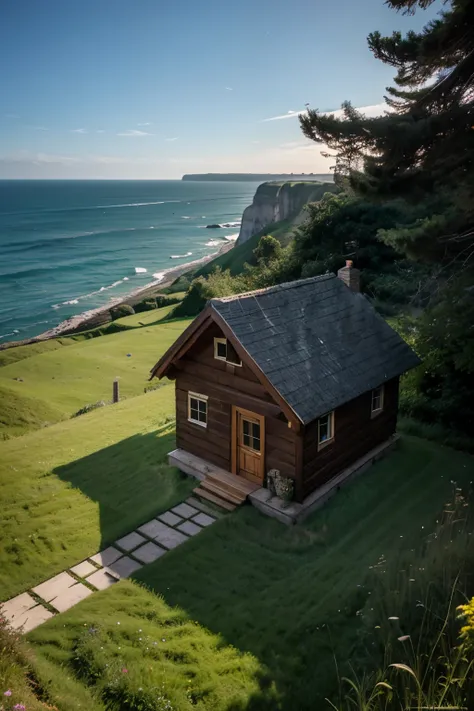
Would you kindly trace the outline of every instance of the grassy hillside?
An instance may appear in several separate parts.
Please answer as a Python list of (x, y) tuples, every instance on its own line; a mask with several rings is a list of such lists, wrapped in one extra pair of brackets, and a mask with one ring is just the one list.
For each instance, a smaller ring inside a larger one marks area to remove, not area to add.
[(2, 494), (2, 515), (0, 519), (0, 538), (4, 543), (0, 549), (0, 599), (6, 599), (45, 579), (92, 554), (184, 498), (193, 486), (193, 482), (166, 464), (166, 455), (174, 446), (174, 387), (170, 384), (157, 391), (128, 400), (20, 437), (0, 442), (0, 478)]
[(81, 334), (71, 339), (60, 339), (56, 341), (25, 346), (3, 351), (4, 363), (0, 370), (0, 436), (21, 434), (69, 417), (86, 404), (111, 399), (113, 379), (119, 377), (121, 397), (129, 397), (143, 393), (152, 367), (161, 355), (179, 335), (185, 326), (184, 322), (153, 323), (153, 319), (160, 319), (169, 312), (170, 306), (166, 308), (134, 315), (119, 320), (119, 325), (126, 330), (96, 338), (88, 338), (88, 334)]
[(473, 458), (414, 438), (406, 438), (398, 450), (351, 484), (302, 525), (290, 529), (248, 507), (240, 509), (157, 561), (136, 573), (135, 580), (148, 586), (146, 591), (127, 581), (94, 595), (66, 613), (51, 620), (29, 635), (39, 659), (57, 664), (111, 704), (108, 708), (117, 709), (127, 694), (129, 710), (156, 709), (144, 703), (159, 688), (175, 709), (244, 709), (306, 711), (326, 708), (325, 696), (333, 696), (337, 688), (337, 663), (341, 675), (349, 671), (347, 662), (363, 635), (367, 647), (380, 642), (380, 632), (364, 620), (374, 607), (372, 569), (383, 560), (395, 562), (400, 551), (410, 552), (435, 525), (435, 520), (452, 496), (451, 479), (467, 487), (474, 473)]

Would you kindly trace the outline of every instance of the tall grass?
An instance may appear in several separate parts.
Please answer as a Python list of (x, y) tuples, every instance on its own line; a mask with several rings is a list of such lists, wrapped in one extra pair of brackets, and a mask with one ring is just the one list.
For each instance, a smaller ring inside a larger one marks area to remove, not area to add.
[(468, 625), (464, 627), (464, 635), (460, 637), (459, 613), (468, 615), (472, 607), (463, 607), (474, 594), (474, 542), (472, 533), (473, 515), (471, 508), (459, 488), (455, 488), (452, 502), (446, 506), (439, 516), (435, 530), (424, 538), (418, 547), (388, 562), (383, 556), (372, 569), (368, 602), (359, 612), (363, 625), (351, 678), (340, 679), (340, 701), (328, 704), (338, 711), (410, 711), (426, 709), (474, 709), (474, 647)]

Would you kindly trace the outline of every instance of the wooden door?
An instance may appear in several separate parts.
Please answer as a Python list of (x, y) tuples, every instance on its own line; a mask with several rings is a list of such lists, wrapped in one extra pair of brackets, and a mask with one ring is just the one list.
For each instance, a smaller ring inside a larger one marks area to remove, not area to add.
[(233, 447), (233, 472), (245, 478), (250, 481), (263, 485), (264, 481), (264, 448), (265, 444), (264, 421), (264, 417), (240, 408), (234, 408)]

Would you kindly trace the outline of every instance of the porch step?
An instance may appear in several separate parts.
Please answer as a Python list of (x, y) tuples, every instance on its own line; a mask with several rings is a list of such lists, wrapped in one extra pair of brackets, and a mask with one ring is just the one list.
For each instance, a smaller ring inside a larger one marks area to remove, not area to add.
[(227, 489), (225, 486), (221, 486), (213, 480), (207, 478), (200, 483), (201, 488), (211, 492), (213, 494), (236, 505), (242, 504), (246, 499), (246, 494), (238, 493), (232, 490)]
[(219, 507), (229, 511), (234, 511), (238, 506), (217, 496), (207, 490), (202, 488), (199, 486), (194, 489), (193, 492), (198, 498), (204, 499), (214, 504)]
[(211, 471), (204, 480), (211, 481), (221, 488), (225, 488), (236, 495), (242, 495), (246, 497), (255, 490), (261, 488), (261, 484), (256, 484), (245, 479), (243, 477), (228, 473), (222, 470)]

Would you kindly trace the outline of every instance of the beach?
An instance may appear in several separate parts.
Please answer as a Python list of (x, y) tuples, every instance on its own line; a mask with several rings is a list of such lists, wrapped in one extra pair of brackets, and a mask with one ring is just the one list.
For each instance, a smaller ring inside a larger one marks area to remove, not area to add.
[(17, 341), (11, 341), (0, 344), (0, 351), (9, 348), (47, 340), (54, 338), (87, 330), (97, 325), (100, 317), (104, 316), (103, 323), (109, 323), (111, 319), (105, 317), (111, 308), (127, 303), (131, 300), (144, 299), (147, 295), (156, 294), (159, 290), (170, 286), (177, 278), (190, 271), (211, 261), (222, 254), (227, 252), (234, 247), (236, 241), (228, 241), (223, 243), (216, 252), (198, 259), (162, 271), (159, 278), (133, 290), (121, 297), (113, 298), (106, 304), (97, 308), (88, 310), (63, 321), (56, 326), (34, 337)]

